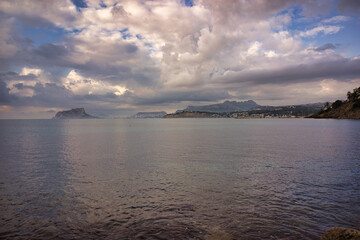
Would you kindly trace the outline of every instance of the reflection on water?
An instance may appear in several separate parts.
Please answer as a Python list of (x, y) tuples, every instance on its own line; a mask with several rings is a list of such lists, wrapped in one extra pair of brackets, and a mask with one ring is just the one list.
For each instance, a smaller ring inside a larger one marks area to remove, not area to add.
[(69, 239), (105, 238), (110, 239), (291, 239), (317, 239), (328, 227), (337, 226), (360, 228), (360, 122), (343, 120), (279, 119), (252, 119), (248, 120), (220, 119), (95, 120), (0, 120), (0, 238), (47, 239), (51, 237)]

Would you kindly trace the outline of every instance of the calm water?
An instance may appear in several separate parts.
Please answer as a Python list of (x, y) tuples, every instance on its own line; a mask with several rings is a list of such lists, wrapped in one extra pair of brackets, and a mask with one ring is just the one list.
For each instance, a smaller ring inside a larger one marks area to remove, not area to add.
[(334, 226), (360, 228), (360, 121), (341, 120), (285, 119), (205, 119), (109, 120), (0, 120), (0, 238), (41, 239), (57, 238), (64, 239), (301, 239), (316, 239), (327, 229)]

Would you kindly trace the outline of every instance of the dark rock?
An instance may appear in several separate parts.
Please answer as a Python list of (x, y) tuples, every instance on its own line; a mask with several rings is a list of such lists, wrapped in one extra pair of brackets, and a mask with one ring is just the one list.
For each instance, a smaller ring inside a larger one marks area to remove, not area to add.
[(349, 229), (338, 227), (333, 227), (326, 231), (322, 236), (320, 240), (360, 240), (360, 231), (353, 229)]
[(77, 108), (73, 109), (65, 111), (61, 111), (57, 112), (53, 119), (87, 119), (98, 118), (93, 116), (92, 116), (86, 113), (84, 108)]

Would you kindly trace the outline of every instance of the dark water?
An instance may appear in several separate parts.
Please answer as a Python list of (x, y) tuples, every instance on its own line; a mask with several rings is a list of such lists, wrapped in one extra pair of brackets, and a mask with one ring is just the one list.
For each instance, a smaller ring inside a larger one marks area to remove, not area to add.
[(339, 120), (284, 119), (169, 119), (141, 120), (0, 120), (0, 238), (23, 239), (231, 239), (317, 239), (327, 229), (334, 226), (360, 228), (360, 121)]

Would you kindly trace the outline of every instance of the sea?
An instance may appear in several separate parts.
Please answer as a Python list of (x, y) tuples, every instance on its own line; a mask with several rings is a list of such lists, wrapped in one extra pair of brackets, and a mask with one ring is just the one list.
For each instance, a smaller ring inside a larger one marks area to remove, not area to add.
[(254, 239), (318, 239), (328, 229), (335, 226), (360, 229), (360, 121), (354, 120), (307, 119), (85, 119), (81, 120), (0, 120), (0, 239), (203, 239), (207, 240)]

